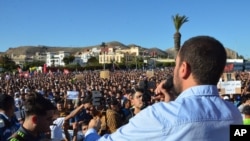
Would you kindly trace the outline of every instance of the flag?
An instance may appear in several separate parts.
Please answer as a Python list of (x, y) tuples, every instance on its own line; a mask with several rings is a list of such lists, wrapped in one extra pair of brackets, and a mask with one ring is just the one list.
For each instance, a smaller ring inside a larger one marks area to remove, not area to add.
[(22, 70), (19, 66), (17, 69), (20, 74), (22, 71)]
[(48, 73), (50, 77), (54, 77), (53, 73), (50, 69)]
[(38, 69), (36, 68), (38, 67), (31, 67), (29, 68), (30, 72), (32, 72)]
[(43, 72), (46, 73), (47, 73), (47, 65), (45, 63), (43, 66)]
[(24, 77), (27, 78), (30, 76), (29, 73), (29, 71), (25, 71), (27, 72), (24, 72)]
[(64, 74), (68, 74), (69, 72), (69, 70), (68, 69), (64, 69)]

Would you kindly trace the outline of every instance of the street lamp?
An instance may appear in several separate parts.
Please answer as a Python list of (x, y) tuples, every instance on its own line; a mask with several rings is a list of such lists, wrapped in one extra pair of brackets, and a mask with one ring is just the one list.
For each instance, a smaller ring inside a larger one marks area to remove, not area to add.
[(104, 63), (103, 62), (104, 65), (104, 71), (105, 69), (105, 49), (106, 45), (105, 42), (102, 42), (101, 47), (105, 48), (103, 49), (104, 51), (104, 61), (103, 59)]
[(144, 55), (145, 51), (144, 49), (143, 51), (143, 72), (144, 70), (144, 66), (145, 54)]
[(137, 56), (135, 56), (136, 66), (136, 71), (137, 69)]

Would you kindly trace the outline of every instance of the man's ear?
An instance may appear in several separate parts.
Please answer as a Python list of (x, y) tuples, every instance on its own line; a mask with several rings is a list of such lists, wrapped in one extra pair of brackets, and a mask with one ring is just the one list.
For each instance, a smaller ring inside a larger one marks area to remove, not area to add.
[(32, 123), (37, 124), (37, 116), (35, 115), (33, 116), (32, 117)]
[(180, 75), (183, 79), (187, 79), (190, 75), (191, 71), (191, 69), (188, 63), (184, 61), (184, 63), (183, 61), (180, 67)]

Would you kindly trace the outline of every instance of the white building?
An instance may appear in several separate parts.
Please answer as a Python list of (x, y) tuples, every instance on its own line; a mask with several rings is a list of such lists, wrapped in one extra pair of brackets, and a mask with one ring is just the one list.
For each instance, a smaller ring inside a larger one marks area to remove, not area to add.
[(88, 59), (92, 57), (94, 55), (89, 51), (85, 52), (80, 52), (75, 55), (73, 56), (75, 56), (75, 60), (73, 62), (76, 64), (78, 64), (82, 66), (86, 64), (88, 61)]
[(60, 51), (56, 52), (47, 52), (46, 62), (47, 66), (63, 66), (66, 64), (63, 62), (63, 58), (70, 55), (70, 53), (68, 52), (63, 51)]

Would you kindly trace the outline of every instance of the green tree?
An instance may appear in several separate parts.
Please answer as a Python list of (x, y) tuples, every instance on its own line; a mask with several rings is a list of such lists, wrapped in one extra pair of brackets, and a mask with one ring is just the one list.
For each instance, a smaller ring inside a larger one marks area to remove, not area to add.
[[(239, 55), (238, 58), (239, 59), (245, 59), (243, 55)], [(246, 59), (248, 59), (247, 57)]]
[(90, 57), (87, 62), (88, 65), (91, 66), (98, 65), (99, 63), (98, 59), (95, 57)]
[(103, 67), (99, 62), (98, 58), (92, 56), (92, 57), (89, 58), (87, 62), (87, 65), (83, 68), (87, 70), (92, 70), (101, 69)]
[(42, 66), (45, 64), (45, 61), (39, 61), (35, 60), (31, 62), (25, 62), (23, 65), (23, 70), (27, 70), (31, 67), (35, 67)]
[(17, 65), (15, 63), (9, 56), (5, 55), (1, 56), (0, 57), (0, 63), (1, 67), (5, 70), (3, 71), (11, 71), (17, 69)]
[(172, 16), (172, 18), (174, 25), (176, 32), (175, 30), (174, 37), (174, 47), (177, 53), (179, 51), (181, 42), (181, 36), (180, 29), (183, 24), (187, 22), (188, 22), (188, 17), (184, 16), (186, 15), (181, 16), (178, 14), (174, 15), (176, 16)]
[(65, 62), (65, 65), (67, 65), (73, 62), (75, 58), (73, 55), (69, 55), (71, 56), (65, 56), (63, 59), (64, 64)]

